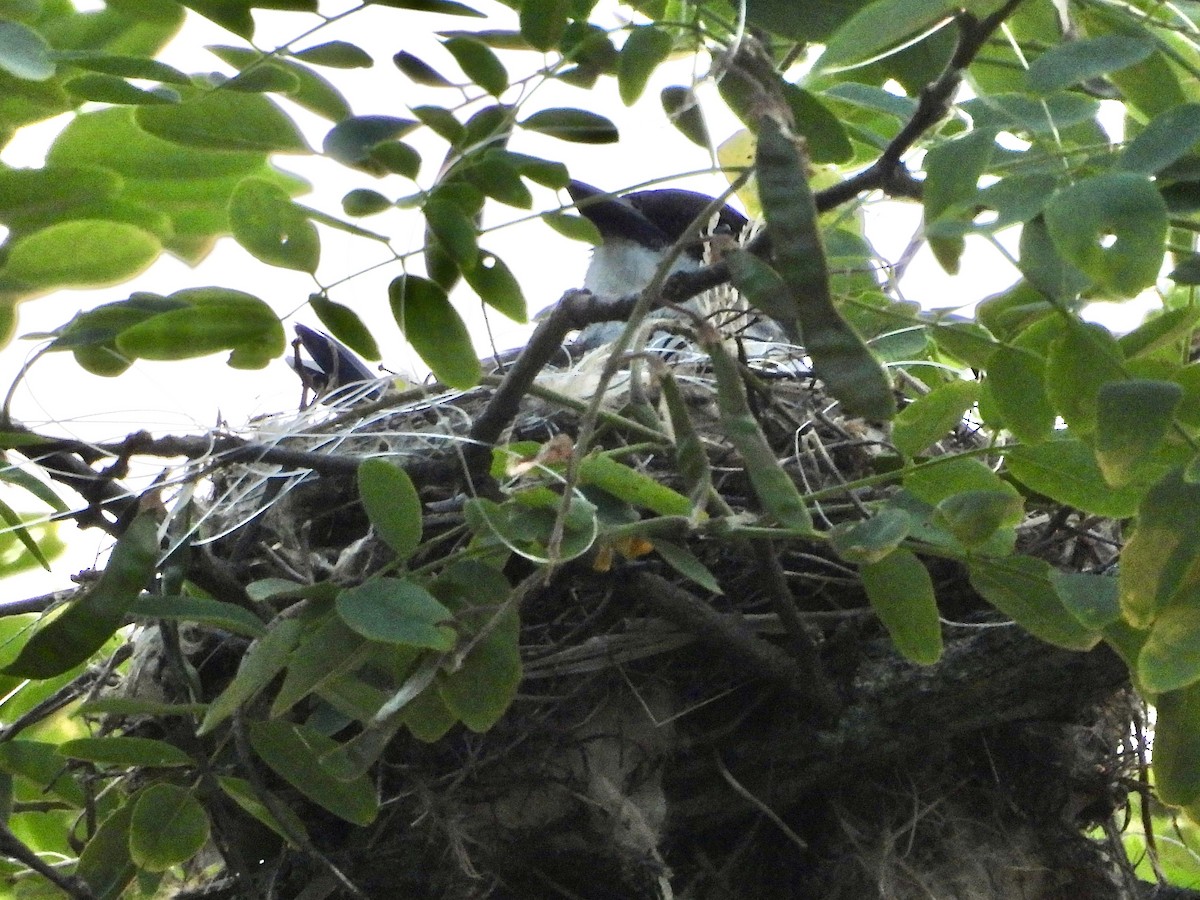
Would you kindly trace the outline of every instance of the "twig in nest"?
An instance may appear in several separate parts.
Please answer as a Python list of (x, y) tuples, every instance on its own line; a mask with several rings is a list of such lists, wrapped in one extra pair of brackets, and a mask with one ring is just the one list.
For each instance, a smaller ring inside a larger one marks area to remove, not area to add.
[(772, 822), (802, 851), (809, 850), (807, 842), (785, 823), (775, 812), (740, 783), (729, 771), (718, 753), (715, 750), (713, 755), (717, 769), (724, 779), (733, 789), (737, 793)]

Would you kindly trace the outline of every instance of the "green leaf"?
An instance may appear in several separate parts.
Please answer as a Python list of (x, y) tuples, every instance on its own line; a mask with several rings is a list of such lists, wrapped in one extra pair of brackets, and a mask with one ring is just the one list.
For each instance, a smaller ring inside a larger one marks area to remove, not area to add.
[(497, 97), (509, 87), (508, 74), (503, 64), (492, 50), (481, 42), (467, 37), (452, 37), (443, 42), (445, 47), (455, 59), (459, 66), (472, 82), (481, 87), (490, 94)]
[(412, 131), (419, 124), (415, 120), (386, 116), (356, 116), (341, 121), (328, 132), (323, 142), (323, 152), (339, 162), (379, 176), (391, 171), (411, 177), (415, 176), (419, 170), (421, 159), (418, 151), (394, 139)]
[(879, 560), (862, 566), (860, 573), (864, 588), (873, 608), (888, 631), (897, 650), (909, 660), (921, 665), (931, 665), (940, 658), (943, 647), (939, 612), (930, 575), (916, 555), (905, 549), (897, 549)]
[(452, 83), (431, 66), (416, 56), (406, 51), (399, 51), (393, 57), (393, 63), (403, 74), (415, 83), (431, 87), (453, 87)]
[(374, 821), (380, 808), (371, 780), (365, 776), (345, 781), (338, 778), (320, 763), (322, 757), (337, 750), (338, 743), (306, 726), (283, 721), (250, 722), (249, 729), (250, 743), (257, 754), (274, 772), (311, 800), (335, 815), (355, 825), (365, 826)]
[(357, 218), (377, 214), (392, 208), (393, 204), (389, 198), (376, 191), (368, 189), (353, 189), (345, 194), (342, 199), (342, 207), (346, 215)]
[(1200, 573), (1200, 530), (1195, 527), (1200, 518), (1200, 485), (1187, 483), (1178, 469), (1166, 474), (1146, 495), (1139, 506), (1136, 528), (1122, 550), (1119, 577), (1121, 608), (1125, 619), (1134, 627), (1147, 628), (1178, 594), (1194, 592)]
[(475, 266), (479, 258), (478, 237), (477, 227), (466, 213), (455, 203), (435, 197), (427, 202), (423, 210), (431, 232), (436, 236), (439, 244), (461, 269), (469, 269)]
[(912, 519), (905, 511), (891, 506), (884, 506), (866, 520), (838, 524), (829, 532), (830, 545), (845, 561), (861, 564), (874, 564), (891, 555), (909, 535), (912, 529)]
[[(229, 776), (216, 776), (221, 789), (247, 813), (280, 836), (292, 846), (296, 846), (306, 838), (306, 831), (303, 821), (288, 805), (284, 800), (276, 797), (274, 803), (268, 805), (248, 780)], [(263, 792), (270, 796), (269, 792)]]
[(299, 619), (291, 618), (274, 623), (266, 636), (252, 644), (241, 660), (236, 676), (212, 703), (197, 732), (201, 736), (212, 732), (218, 725), (270, 683), (286, 666), (290, 653), (299, 641), (305, 626)]
[(522, 128), (565, 141), (590, 144), (600, 144), (615, 143), (619, 138), (617, 127), (608, 119), (595, 113), (575, 108), (553, 108), (536, 112), (519, 123)]
[(718, 387), (718, 410), (721, 424), (726, 436), (740, 455), (756, 496), (767, 514), (783, 525), (805, 533), (812, 530), (812, 519), (802, 496), (788, 473), (784, 470), (752, 412), (740, 372), (724, 346), (720, 335), (712, 330), (709, 335), (701, 334), (701, 345), (710, 355)]
[(801, 329), (816, 373), (831, 394), (839, 400), (848, 414), (877, 419), (890, 419), (895, 414), (895, 403), (888, 378), (861, 338), (843, 318), (832, 300), (827, 266), (823, 250), (815, 202), (796, 148), (772, 120), (764, 118), (759, 133), (756, 162), (760, 197), (771, 234), (775, 267), (795, 296), (805, 298), (797, 307)]
[(520, 622), (515, 606), (510, 606), (491, 623), (488, 631), (476, 641), (458, 669), (437, 682), (437, 692), (449, 711), (473, 731), (481, 733), (491, 728), (511, 705), (521, 679), (522, 669), (519, 645)]
[(853, 149), (847, 129), (835, 114), (814, 93), (787, 82), (783, 85), (783, 97), (793, 115), (797, 133), (804, 137), (811, 160), (818, 165), (846, 163), (853, 157)]
[(689, 141), (705, 149), (710, 148), (712, 141), (699, 102), (691, 88), (683, 86), (667, 86), (661, 91), (660, 100), (664, 112), (670, 121)]
[[(1044, 214), (1029, 221), (1023, 226), (1019, 243), (1019, 266), (1029, 285), (1020, 284), (1006, 295), (1001, 295), (1001, 300), (1011, 297), (1019, 300), (1018, 309), (1012, 312), (1013, 318), (1025, 308), (1032, 314), (1037, 308), (1036, 304), (1046, 305), (1045, 298), (1034, 300), (1026, 295), (1035, 290), (1048, 297), (1073, 303), (1076, 297), (1091, 285), (1089, 277), (1062, 257), (1049, 233)], [(980, 321), (991, 329), (992, 324), (983, 319), (986, 301), (980, 307)]]
[[(480, 498), (469, 500), (465, 508), (468, 525), (481, 537), (494, 538), (511, 551), (540, 562), (550, 560), (549, 544), (555, 534), (558, 517), (563, 505), (563, 498), (545, 486), (522, 491), (503, 505)], [(599, 530), (595, 506), (579, 495), (571, 501), (558, 551), (554, 558), (557, 562), (564, 562), (586, 553), (594, 544)]]
[(1045, 207), (1046, 226), (1055, 245), (1064, 258), (1084, 272), (1108, 295), (1118, 298), (1131, 297), (1154, 284), (1162, 265), (1167, 229), (1167, 211), (1165, 202), (1153, 183), (1144, 176), (1131, 173), (1106, 173), (1086, 178), (1056, 192)]
[(175, 784), (160, 783), (149, 786), (138, 795), (131, 822), (129, 836), (131, 857), (136, 864), (149, 871), (160, 872), (191, 859), (208, 843), (210, 824), (204, 808), (191, 791)]
[(897, 449), (906, 456), (914, 456), (945, 436), (961, 424), (965, 414), (979, 399), (979, 382), (960, 379), (939, 385), (934, 390), (901, 409), (894, 420), (892, 440)]
[(1122, 348), (1110, 332), (1102, 326), (1072, 319), (1064, 334), (1051, 343), (1046, 361), (1046, 378), (1047, 392), (1054, 408), (1076, 434), (1089, 435), (1096, 429), (1097, 403), (1100, 390), (1104, 384), (1125, 378)]
[(737, 248), (723, 258), (729, 268), (732, 282), (751, 304), (781, 324), (789, 333), (789, 339), (799, 343), (799, 314), (797, 298), (783, 279), (766, 261), (744, 249)]
[(1200, 605), (1195, 604), (1196, 596), (1188, 597), (1191, 602), (1174, 604), (1161, 613), (1151, 627), (1149, 635), (1139, 654), (1138, 663), (1138, 678), (1143, 689), (1153, 692), (1165, 692), (1187, 687), (1200, 679)]
[(1117, 35), (1103, 35), (1098, 37), (1064, 41), (1042, 54), (1031, 63), (1026, 73), (1026, 81), (1030, 90), (1039, 93), (1048, 94), (1141, 62), (1156, 50), (1153, 41), (1140, 38)]
[(403, 468), (382, 458), (369, 458), (359, 464), (357, 476), (360, 499), (375, 532), (394, 551), (401, 562), (407, 561), (420, 545), (422, 534), (422, 505), (413, 482)]
[(1045, 363), (1043, 358), (1022, 348), (1006, 345), (999, 348), (991, 357), (985, 384), (990, 397), (1003, 419), (1005, 425), (1019, 440), (1033, 444), (1049, 439), (1053, 433), (1056, 416), (1047, 394)]
[(278, 57), (268, 57), (253, 49), (225, 46), (209, 46), (209, 50), (241, 72), (238, 77), (224, 84), (225, 89), (276, 91), (287, 93), (289, 100), (333, 122), (339, 122), (351, 116), (351, 109), (347, 100), (331, 82), (309, 67), (295, 61)]
[(37, 679), (49, 678), (63, 673), (85, 661), (102, 646), (124, 623), (127, 612), (154, 572), (159, 553), (157, 516), (151, 511), (143, 511), (138, 514), (118, 540), (101, 577), (61, 614), (34, 633), (15, 660), (1, 670), (4, 674)]
[(617, 71), (619, 95), (625, 105), (630, 106), (641, 96), (653, 71), (669, 56), (673, 43), (670, 32), (652, 25), (632, 27), (619, 53)]
[(125, 281), (144, 271), (161, 253), (163, 247), (157, 237), (136, 226), (120, 222), (96, 219), (78, 219), (48, 226), (12, 243), (0, 275), (37, 290), (60, 287), (101, 287)]
[(108, 715), (122, 717), (150, 716), (159, 717), (192, 717), (204, 714), (208, 708), (207, 703), (176, 703), (133, 697), (108, 696), (85, 701), (79, 705), (78, 713), (84, 716), (103, 716)]
[(195, 761), (189, 754), (164, 741), (138, 737), (111, 736), (98, 738), (83, 738), (66, 741), (58, 746), (58, 753), (68, 758), (84, 760), (102, 765), (125, 767), (183, 767), (195, 765)]
[(1014, 477), (1030, 488), (1060, 503), (1097, 515), (1115, 518), (1125, 518), (1135, 514), (1145, 486), (1132, 485), (1114, 490), (1103, 479), (1091, 446), (1078, 439), (1051, 439), (1038, 445), (1006, 448), (1005, 456), (1009, 470)]
[(402, 275), (391, 281), (388, 290), (392, 313), (399, 326), (422, 359), (428, 364), (437, 378), (449, 386), (464, 389), (474, 386), (483, 374), (465, 325), (450, 303), (444, 290), (432, 281), (414, 275)]
[(113, 75), (95, 73), (83, 75), (70, 79), (64, 83), (65, 90), (71, 95), (80, 99), (106, 103), (135, 105), (158, 104), (171, 104), (179, 102), (180, 98), (175, 91), (165, 88), (142, 89), (131, 84), (124, 79)]
[(1156, 715), (1152, 766), (1156, 795), (1162, 802), (1172, 805), (1190, 805), (1200, 798), (1200, 685), (1195, 683), (1185, 688), (1161, 694), (1155, 699)]
[(1101, 471), (1107, 483), (1114, 487), (1121, 487), (1133, 482), (1147, 464), (1153, 465), (1152, 455), (1162, 443), (1173, 423), (1175, 413), (1183, 396), (1183, 389), (1174, 382), (1140, 379), (1107, 382), (1099, 388), (1097, 409), (1096, 457)]
[(1086, 629), (1105, 630), (1121, 619), (1117, 578), (1111, 576), (1085, 572), (1067, 572), (1052, 570), (1051, 581), (1065, 606)]
[(548, 51), (558, 46), (566, 30), (569, 11), (569, 0), (524, 0), (520, 6), (520, 34), (530, 46), (537, 50)]
[(484, 18), (485, 14), (465, 4), (452, 0), (365, 0), (368, 4), (436, 14)]
[(1137, 328), (1121, 336), (1118, 341), (1122, 354), (1130, 360), (1148, 356), (1162, 350), (1167, 350), (1173, 355), (1180, 353), (1189, 343), (1200, 319), (1200, 307), (1190, 305), (1183, 307), (1154, 312)]
[(410, 108), (419, 121), (449, 143), (456, 146), (460, 144), (465, 138), (466, 130), (450, 110), (444, 107), (431, 105), (423, 105)]
[(56, 796), (77, 807), (84, 807), (89, 801), (79, 782), (73, 777), (63, 771), (63, 758), (58, 753), (56, 743), (21, 739), (15, 739), (0, 744), (0, 770), (26, 779), (41, 788), (49, 795)]
[[(995, 146), (995, 132), (977, 129), (953, 141), (936, 144), (927, 152), (924, 164), (927, 174), (924, 182), (923, 195), (926, 229), (932, 231), (943, 217), (972, 220), (975, 211), (971, 203), (978, 195), (978, 182), (990, 164)], [(930, 233), (929, 239), (931, 248), (944, 270), (951, 274), (957, 274), (959, 263), (965, 244), (963, 237), (940, 237)]]
[(315, 273), (320, 257), (320, 242), (316, 228), (300, 206), (294, 203), (280, 186), (263, 178), (253, 177), (242, 180), (235, 189), (229, 203), (230, 226), (235, 239), (256, 258), (271, 265), (311, 273)]
[(505, 204), (522, 209), (530, 209), (534, 201), (529, 190), (524, 184), (517, 169), (508, 159), (508, 154), (503, 151), (489, 151), (467, 168), (465, 174), (472, 184), (488, 196), (492, 197)]
[(303, 49), (292, 53), (295, 58), (310, 64), (342, 69), (369, 68), (373, 66), (374, 62), (371, 56), (359, 46), (345, 41), (335, 40)]
[(258, 151), (288, 153), (307, 153), (312, 151), (294, 122), (269, 99), (259, 94), (216, 89), (195, 91), (178, 105), (139, 107), (135, 114), (137, 124), (151, 134), (171, 142), (191, 147), (231, 151)]
[(379, 578), (345, 590), (337, 597), (336, 608), (339, 616), (351, 629), (369, 639), (386, 643), (444, 651), (453, 647), (457, 636), (453, 630), (441, 624), (451, 620), (452, 613), (416, 582), (394, 578)]
[(402, 723), (417, 740), (427, 743), (434, 743), (440, 740), (459, 720), (449, 709), (437, 689), (424, 691), (411, 700), (403, 709)]
[(81, 852), (74, 874), (91, 888), (94, 895), (105, 900), (117, 900), (139, 871), (131, 858), (129, 841), (131, 822), (137, 798), (132, 798), (102, 821)]
[(319, 294), (314, 294), (309, 296), (309, 304), (320, 320), (334, 337), (344, 343), (352, 350), (368, 360), (379, 360), (381, 355), (376, 341), (358, 314), (345, 305), (334, 302)]
[(286, 675), (270, 706), (269, 717), (275, 719), (283, 717), (299, 702), (314, 692), (319, 691), (346, 674), (360, 668), (369, 659), (372, 649), (367, 641), (348, 627), (331, 611), (327, 611), (304, 636), (289, 655)]
[(542, 214), (542, 220), (555, 231), (559, 234), (570, 239), (595, 246), (603, 243), (603, 239), (595, 224), (585, 217), (553, 212)]
[(464, 273), (464, 277), (468, 284), (479, 296), (483, 301), (515, 322), (524, 323), (528, 321), (526, 301), (519, 282), (504, 261), (490, 252), (482, 250), (475, 266)]
[(955, 0), (876, 0), (865, 4), (857, 13), (841, 24), (829, 39), (819, 62), (821, 68), (826, 71), (866, 60), (936, 22), (961, 7), (971, 8), (980, 4)]
[(278, 317), (268, 305), (253, 295), (227, 288), (207, 287), (179, 290), (170, 297), (184, 302), (183, 306), (152, 316), (122, 331), (117, 338), (117, 348), (128, 356), (147, 359), (166, 360), (192, 358), (230, 349), (228, 364), (236, 368), (261, 368), (280, 356), (286, 348), (286, 337)]
[(725, 593), (711, 571), (684, 545), (656, 538), (653, 542), (655, 550), (673, 570), (711, 593), (719, 596)]
[(1007, 558), (990, 560), (975, 559), (969, 563), (970, 583), (982, 597), (1036, 637), (1049, 643), (1072, 650), (1089, 651), (1100, 639), (1099, 632), (1085, 627), (1067, 610), (1053, 585), (1050, 565), (1042, 560), (1026, 556), (1015, 556)]
[(1118, 159), (1118, 169), (1146, 175), (1155, 175), (1190, 152), (1200, 140), (1200, 103), (1189, 103), (1179, 106), (1173, 106), (1156, 116), (1128, 143)]
[(40, 169), (12, 169), (0, 167), (0, 222), (28, 227), (27, 223), (48, 223), (64, 215), (69, 215), (90, 205), (114, 200), (122, 189), (122, 179), (111, 170), (90, 166), (73, 166), (49, 165)]
[(928, 504), (935, 505), (953, 495), (968, 491), (992, 491), (1009, 492), (1015, 497), (1019, 496), (1018, 492), (990, 467), (979, 459), (963, 456), (942, 456), (909, 470), (904, 476), (903, 485), (905, 489)]
[(945, 526), (965, 548), (974, 549), (983, 545), (1001, 528), (1015, 526), (1023, 519), (1024, 507), (1022, 499), (1009, 491), (973, 490), (954, 494), (940, 501), (936, 507), (938, 524)]
[(588, 455), (579, 461), (578, 470), (580, 484), (595, 486), (634, 506), (641, 507), (663, 516), (688, 516), (692, 510), (691, 500), (663, 484), (651, 476), (621, 463), (607, 455), (598, 453)]
[(39, 33), (28, 26), (16, 21), (0, 21), (0, 69), (18, 79), (39, 82), (52, 78), (56, 70), (49, 45)]
[(130, 608), (130, 615), (139, 618), (190, 622), (209, 626), (253, 638), (263, 637), (266, 633), (266, 628), (260, 618), (250, 611), (235, 604), (202, 597), (145, 595), (138, 598)]

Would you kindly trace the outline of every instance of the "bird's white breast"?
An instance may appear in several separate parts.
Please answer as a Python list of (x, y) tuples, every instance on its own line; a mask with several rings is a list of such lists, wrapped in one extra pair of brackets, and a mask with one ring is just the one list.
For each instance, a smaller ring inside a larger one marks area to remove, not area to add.
[[(645, 247), (632, 241), (609, 236), (603, 244), (595, 247), (584, 281), (584, 287), (594, 294), (604, 297), (619, 297), (640, 291), (650, 283), (663, 257), (663, 251)], [(684, 270), (695, 270), (699, 264), (686, 254), (680, 254), (674, 262), (668, 274)]]

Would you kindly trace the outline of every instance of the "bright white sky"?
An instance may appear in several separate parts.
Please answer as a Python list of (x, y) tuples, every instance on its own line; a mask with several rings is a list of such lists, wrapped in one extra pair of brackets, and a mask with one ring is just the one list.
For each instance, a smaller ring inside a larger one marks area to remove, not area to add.
[[(84, 374), (66, 354), (39, 360), (15, 396), (14, 415), (34, 427), (53, 422), (64, 432), (92, 440), (117, 439), (138, 428), (174, 433), (200, 433), (221, 419), (236, 427), (254, 415), (296, 408), (300, 386), (282, 360), (263, 371), (233, 371), (218, 356), (187, 363), (140, 363), (115, 380)], [(711, 166), (707, 155), (663, 121), (658, 98), (661, 87), (693, 80), (692, 59), (664, 66), (633, 110), (622, 107), (611, 78), (591, 92), (556, 84), (539, 86), (525, 109), (580, 105), (609, 116), (622, 128), (618, 145), (576, 145), (520, 132), (511, 146), (515, 150), (566, 160), (574, 176), (604, 188), (621, 188)], [(455, 64), (434, 38), (433, 30), (516, 26), (515, 13), (499, 4), (481, 0), (475, 5), (497, 16), (489, 21), (403, 13), (395, 9), (370, 8), (313, 36), (298, 48), (339, 38), (361, 45), (377, 60), (373, 70), (326, 70), (346, 94), (357, 114), (406, 115), (406, 105), (455, 102), (452, 92), (415, 87), (391, 65), (391, 55), (405, 49), (454, 77)], [(589, 251), (521, 211), (489, 204), (485, 226), (516, 222), (487, 235), (481, 243), (506, 261), (523, 285), (532, 315), (581, 281)], [(319, 324), (303, 304), (316, 286), (308, 275), (269, 268), (253, 259), (231, 240), (226, 240), (194, 271), (170, 257), (162, 259), (134, 283), (137, 289), (166, 293), (188, 286), (223, 285), (257, 294), (292, 321)], [(1016, 273), (983, 240), (969, 239), (960, 277), (948, 278), (924, 249), (912, 260), (902, 285), (907, 297), (937, 308), (967, 305), (1012, 283)], [(374, 330), (389, 368), (402, 372), (423, 371), (391, 318), (384, 289), (401, 270), (394, 264), (354, 279), (331, 292), (332, 299), (353, 307)], [(384, 183), (319, 158), (280, 157), (277, 164), (312, 181), (315, 190), (300, 202), (340, 215), (340, 197), (354, 187), (368, 187), (397, 198), (412, 192), (412, 184), (396, 176)], [(62, 325), (79, 309), (128, 297), (132, 285), (89, 291), (67, 291), (30, 301), (22, 309), (19, 333), (44, 331)], [(231, 35), (192, 13), (164, 60), (186, 71), (229, 71), (203, 45), (240, 43)], [(921, 222), (917, 205), (885, 203), (866, 209), (873, 242), (885, 259), (898, 260)], [(376, 245), (322, 228), (323, 252), (318, 277), (328, 285), (385, 259)], [(24, 130), (0, 156), (10, 166), (37, 166), (65, 118)], [(393, 236), (394, 247), (415, 250), (421, 246), (422, 224), (418, 214), (397, 211), (362, 220), (365, 227)], [(316, 19), (256, 10), (258, 47), (269, 49), (291, 40)], [(483, 356), (491, 353), (478, 302), (467, 292), (455, 296)], [(19, 340), (0, 353), (0, 388), (9, 385), (33, 345)], [(529, 331), (493, 313), (491, 323), (498, 350), (521, 344)], [(422, 185), (428, 185), (444, 152), (444, 143), (418, 134), (410, 138), (426, 156)], [(81, 563), (76, 554), (58, 565), (49, 585), (44, 577), (30, 580), (30, 594), (61, 587)], [(707, 103), (709, 126), (718, 144), (739, 127), (718, 102)], [(330, 123), (290, 107), (314, 147), (319, 147)], [(672, 185), (718, 193), (726, 182), (712, 174), (670, 181)], [(514, 81), (538, 62), (531, 54), (506, 55)], [(556, 208), (563, 201), (534, 185), (535, 211)], [(330, 13), (355, 5), (345, 0), (322, 0)], [(608, 2), (612, 26), (620, 24), (619, 10)], [(716, 89), (706, 83), (699, 92), (711, 102)], [(14, 583), (12, 598), (25, 595)]]

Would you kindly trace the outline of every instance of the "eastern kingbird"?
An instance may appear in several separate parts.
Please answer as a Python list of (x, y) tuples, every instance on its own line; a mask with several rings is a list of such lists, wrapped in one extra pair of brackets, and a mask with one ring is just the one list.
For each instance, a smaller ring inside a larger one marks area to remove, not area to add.
[[(323, 402), (332, 402), (338, 397), (345, 397), (347, 392), (342, 390), (352, 385), (361, 385), (365, 382), (377, 382), (378, 378), (352, 351), (327, 334), (297, 323), (295, 327), (297, 338), (293, 343), (295, 349), (294, 356), (287, 361), (306, 387)], [(363, 392), (362, 396), (377, 399), (383, 395), (385, 386), (381, 383)], [(301, 356), (300, 349), (307, 352), (309, 359)]]
[[(617, 196), (578, 181), (570, 181), (567, 190), (581, 213), (595, 225), (605, 241), (595, 249), (582, 286), (600, 297), (620, 297), (641, 291), (648, 285), (668, 249), (674, 245), (714, 198), (700, 193), (678, 189), (644, 190)], [(669, 273), (698, 269), (704, 265), (704, 237), (698, 235), (676, 259)], [(726, 204), (718, 213), (712, 233), (726, 233), (736, 238), (747, 225), (746, 217)], [(707, 237), (709, 227), (700, 229)]]

